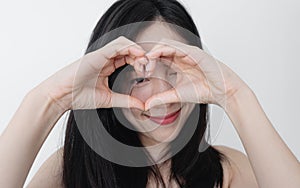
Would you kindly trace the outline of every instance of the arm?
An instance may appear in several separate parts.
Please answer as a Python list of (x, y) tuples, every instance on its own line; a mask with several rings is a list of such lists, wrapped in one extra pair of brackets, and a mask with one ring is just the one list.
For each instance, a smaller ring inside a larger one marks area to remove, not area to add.
[(43, 164), (32, 179), (28, 185), (27, 188), (63, 188), (64, 186), (62, 181), (63, 165), (63, 147), (62, 147), (51, 155)]
[(57, 121), (62, 115), (65, 112), (60, 108), (49, 98), (44, 95), (36, 88), (35, 88), (25, 96), (21, 104), (6, 128), (0, 138), (0, 187), (12, 188), (18, 187), (22, 187), (28, 174), (33, 162), (43, 143)]
[(140, 46), (124, 37), (119, 37), (99, 49), (88, 54), (60, 70), (39, 85), (26, 95), (18, 109), (2, 134), (0, 138), (0, 187), (11, 188), (22, 187), (35, 158), (45, 140), (55, 124), (65, 111), (69, 110), (119, 107), (144, 109), (144, 104), (136, 98), (123, 94), (112, 92), (108, 86), (108, 76), (112, 74), (116, 69), (128, 63), (135, 63), (126, 61), (129, 56), (133, 59), (140, 58), (146, 53)]
[[(210, 104), (215, 104), (223, 108), (231, 120), (240, 137), (248, 156), (259, 186), (264, 188), (267, 187), (273, 188), (290, 187), (288, 188), (300, 187), (300, 167), (298, 161), (280, 137), (268, 119), (254, 94), (243, 80), (227, 66), (202, 50), (198, 47), (187, 45), (177, 41), (167, 40), (162, 40), (162, 43), (153, 48), (153, 50), (147, 54), (148, 59), (167, 58), (167, 60), (171, 59), (176, 71), (180, 73), (180, 78), (175, 85), (175, 89), (171, 89), (162, 93), (157, 94), (149, 98), (145, 103), (145, 109), (147, 110), (156, 105), (165, 103), (184, 102)], [(196, 94), (189, 96), (188, 90)], [(250, 182), (252, 179), (244, 181)], [(189, 52), (187, 54), (182, 52)], [(233, 178), (240, 178), (236, 176)]]
[(228, 101), (225, 110), (232, 122), (242, 142), (250, 161), (250, 163), (255, 174), (259, 187), (266, 188), (264, 187), (280, 188), (284, 187), (295, 188), (300, 187), (300, 167), (299, 162), (283, 141), (271, 124), (258, 101), (254, 93), (249, 89), (240, 91)]
[(224, 173), (224, 178), (223, 187), (238, 188), (242, 187), (245, 188), (258, 188), (258, 185), (252, 168), (249, 161), (248, 157), (243, 153), (235, 149), (225, 146), (220, 145), (216, 146), (213, 146), (222, 153), (225, 154), (230, 163), (226, 163), (228, 162), (223, 160), (222, 165)]

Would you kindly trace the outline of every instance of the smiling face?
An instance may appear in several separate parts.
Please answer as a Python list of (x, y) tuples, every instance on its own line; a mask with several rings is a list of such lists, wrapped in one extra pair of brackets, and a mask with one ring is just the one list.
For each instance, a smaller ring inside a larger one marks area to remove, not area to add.
[[(154, 145), (163, 142), (170, 142), (177, 136), (184, 125), (189, 115), (192, 111), (195, 105), (190, 103), (169, 103), (171, 104), (166, 104), (155, 106), (146, 112), (136, 109), (121, 109), (125, 117), (135, 128), (139, 133), (139, 135), (144, 146)], [(137, 98), (144, 102), (153, 95), (172, 89), (175, 85), (177, 76), (176, 72), (169, 67), (166, 63), (160, 62), (156, 62), (156, 66), (152, 75), (144, 79), (136, 73), (133, 69), (127, 73), (127, 78), (126, 82), (129, 83), (129, 89), (128, 94)], [(170, 28), (166, 23), (160, 22), (155, 22), (138, 34), (135, 42), (142, 46), (146, 51), (150, 51), (160, 40), (164, 38), (178, 41), (186, 43), (184, 39)]]

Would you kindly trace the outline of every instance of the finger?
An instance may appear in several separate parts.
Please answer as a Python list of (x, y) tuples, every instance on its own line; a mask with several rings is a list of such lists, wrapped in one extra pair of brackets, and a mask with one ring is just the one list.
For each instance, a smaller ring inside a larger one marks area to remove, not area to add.
[(131, 65), (131, 67), (132, 65), (136, 73), (138, 73), (138, 75), (142, 75), (142, 67), (136, 60), (129, 56), (125, 56), (126, 62), (126, 63)]
[(171, 47), (175, 47), (181, 50), (186, 52), (187, 56), (183, 58), (185, 63), (187, 63), (202, 71), (206, 74), (218, 70), (218, 68), (216, 62), (217, 60), (213, 57), (197, 46), (194, 46), (186, 44), (181, 42), (168, 39), (165, 39), (163, 40), (165, 44), (171, 46)]
[(139, 57), (138, 59), (137, 57), (134, 63), (134, 65), (135, 71), (139, 74), (137, 75), (144, 76), (148, 76), (148, 72), (153, 69), (154, 69), (154, 67), (153, 62), (150, 63), (148, 59), (149, 58), (143, 57)]
[(144, 110), (144, 103), (140, 101), (140, 100), (134, 97), (127, 95), (113, 92), (112, 94), (111, 107), (129, 108), (136, 108), (142, 110)]
[(144, 57), (136, 57), (135, 61), (140, 64), (142, 65), (146, 65), (148, 62), (148, 58), (147, 58), (143, 56)]
[(149, 61), (154, 61), (158, 59), (159, 59), (159, 61), (165, 64), (171, 68), (180, 70), (184, 69), (184, 65), (186, 64), (190, 65), (190, 63), (185, 63), (186, 60), (184, 58), (188, 55), (186, 54), (185, 54), (180, 50), (167, 46), (160, 46), (156, 48), (155, 49), (155, 50), (148, 53), (145, 55), (151, 60)]
[(88, 54), (87, 55), (87, 60), (91, 67), (96, 71), (101, 71), (101, 69), (107, 64), (111, 62), (109, 60), (116, 58), (118, 56), (130, 56), (133, 58), (142, 56), (146, 53), (145, 52), (140, 46), (133, 42), (127, 39), (118, 37), (119, 38), (109, 43), (103, 47), (99, 49)]
[(170, 47), (165, 45), (163, 46), (161, 46), (161, 45), (157, 47), (152, 50), (145, 55), (150, 59), (156, 59), (160, 57), (171, 57), (178, 56), (182, 57), (180, 56), (185, 56), (185, 54), (175, 48)]
[(130, 65), (134, 66), (135, 60), (133, 57), (129, 56), (125, 56), (125, 62)]
[(156, 58), (160, 56), (163, 57), (173, 57), (175, 59), (181, 59), (183, 60), (185, 64), (190, 64), (188, 65), (196, 66), (198, 62), (199, 61), (205, 57), (203, 51), (199, 48), (198, 47), (185, 44), (178, 41), (168, 40), (163, 40), (164, 44), (165, 45), (157, 45), (157, 47), (154, 47), (152, 51), (147, 54), (145, 54), (151, 58)]
[(115, 70), (115, 68), (112, 62), (111, 64), (113, 65), (103, 67), (101, 71), (98, 75), (98, 77), (105, 77), (111, 75)]
[(143, 76), (143, 72), (144, 74), (143, 69), (143, 65), (139, 63), (137, 62), (139, 61), (135, 61), (134, 63), (134, 67), (135, 71), (139, 76)]
[(140, 57), (144, 55), (145, 53), (146, 52), (142, 49), (136, 47), (135, 45), (131, 44), (129, 45), (134, 45), (132, 46), (125, 46), (129, 44), (123, 45), (125, 44), (116, 44), (112, 45), (107, 47), (108, 48), (103, 48), (103, 50), (98, 52), (101, 53), (103, 60), (107, 60), (116, 58), (118, 56), (129, 56), (133, 58), (138, 57)]
[(122, 66), (126, 64), (125, 59), (125, 57), (118, 57), (113, 60), (109, 60), (109, 61), (102, 69), (99, 74), (99, 76), (108, 76), (112, 74), (115, 70)]
[(175, 89), (174, 88), (167, 91), (160, 93), (154, 95), (149, 98), (145, 103), (145, 111), (146, 111), (155, 106), (158, 105), (172, 103), (180, 102), (180, 98), (179, 98)]
[(126, 60), (124, 56), (117, 58), (114, 60), (114, 65), (115, 69), (117, 69), (122, 66), (126, 64)]
[(146, 70), (146, 76), (148, 76), (152, 75), (155, 69), (156, 65), (156, 61), (150, 60), (149, 61), (146, 66), (145, 68)]
[[(99, 74), (99, 76), (108, 76), (112, 74), (115, 70), (126, 64), (126, 63), (134, 66), (136, 64), (134, 59), (130, 56), (121, 56), (119, 55), (113, 59), (109, 59), (107, 64), (103, 67)], [(145, 57), (144, 59), (146, 59)]]
[(109, 58), (113, 58), (117, 56), (115, 55), (124, 55), (122, 56), (128, 55), (136, 57), (142, 56), (145, 54), (145, 50), (140, 46), (136, 43), (122, 36), (121, 36), (110, 43), (107, 50), (107, 54)]
[(126, 47), (122, 49), (122, 47), (117, 53), (120, 55), (124, 55), (122, 56), (129, 55), (135, 57), (140, 57), (144, 55), (145, 53), (145, 51), (137, 46), (136, 44), (131, 44), (131, 46)]

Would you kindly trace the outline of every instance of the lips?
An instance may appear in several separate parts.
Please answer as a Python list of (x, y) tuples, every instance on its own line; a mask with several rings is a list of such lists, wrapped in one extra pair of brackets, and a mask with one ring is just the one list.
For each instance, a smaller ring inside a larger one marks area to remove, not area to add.
[(180, 109), (165, 116), (159, 116), (161, 117), (154, 116), (144, 115), (154, 122), (159, 124), (162, 125), (166, 125), (171, 123), (175, 121), (179, 115), (181, 108)]

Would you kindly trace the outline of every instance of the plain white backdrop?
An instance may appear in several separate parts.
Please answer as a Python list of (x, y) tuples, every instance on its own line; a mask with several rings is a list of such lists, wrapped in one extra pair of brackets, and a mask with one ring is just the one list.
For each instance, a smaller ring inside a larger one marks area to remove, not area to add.
[[(230, 0), (224, 1), (218, 0), (184, 0), (183, 3), (191, 14), (198, 27), (203, 43), (207, 46), (211, 54), (226, 64), (238, 74), (254, 91), (270, 120), (285, 142), (296, 156), (300, 160), (300, 125), (299, 121), (300, 115), (300, 36), (300, 2), (296, 0), (261, 0), (244, 1)], [(83, 54), (93, 28), (103, 13), (114, 1), (110, 0), (97, 0), (82, 1), (60, 0), (44, 1), (31, 0), (27, 1), (7, 1), (0, 6), (0, 21), (1, 25), (0, 44), (0, 85), (1, 91), (0, 104), (0, 133), (4, 130), (27, 92), (49, 76), (68, 64), (80, 58)], [(26, 182), (28, 182), (47, 158), (63, 144), (66, 115), (58, 122), (43, 145), (33, 165)], [(242, 144), (233, 126), (226, 115), (221, 128), (213, 143), (225, 145), (244, 152)], [(19, 138), (15, 138), (17, 143)]]

